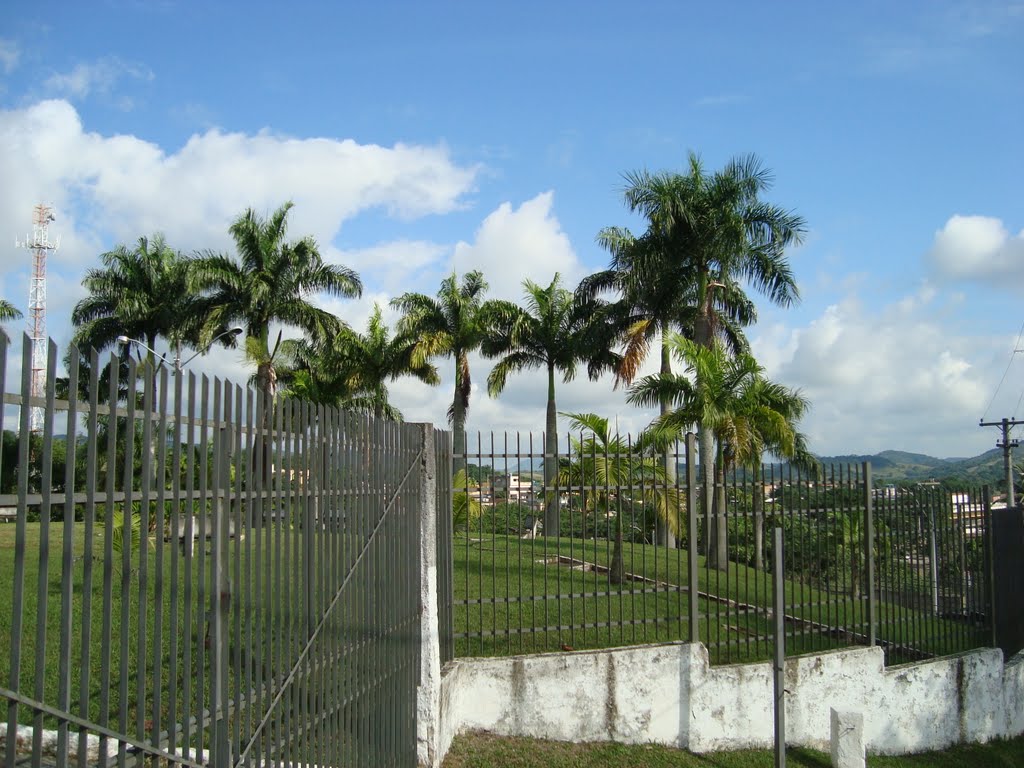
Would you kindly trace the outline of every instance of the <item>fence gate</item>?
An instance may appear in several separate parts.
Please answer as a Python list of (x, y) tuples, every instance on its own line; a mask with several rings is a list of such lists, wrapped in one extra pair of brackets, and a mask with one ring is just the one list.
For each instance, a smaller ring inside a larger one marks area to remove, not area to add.
[[(6, 378), (8, 341), (0, 332), (0, 432), (0, 513), (13, 521), (0, 524), (0, 697), (7, 709), (0, 726), (0, 765), (321, 766), (414, 766), (416, 761), (416, 689), (419, 670), (419, 524), (425, 445), (420, 427), (389, 423), (291, 399), (265, 403), (261, 395), (219, 380), (71, 353), (67, 380), (56, 379), (57, 349), (50, 343), (45, 396), (31, 400), (31, 343), (25, 339), (19, 387)], [(46, 412), (41, 434), (29, 431), (34, 406)]]

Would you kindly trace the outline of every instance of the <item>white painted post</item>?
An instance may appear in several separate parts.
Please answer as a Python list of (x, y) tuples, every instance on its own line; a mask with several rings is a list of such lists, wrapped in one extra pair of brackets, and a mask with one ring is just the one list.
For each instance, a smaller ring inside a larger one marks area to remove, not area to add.
[(865, 768), (866, 762), (863, 715), (859, 712), (841, 711), (831, 708), (831, 732), (830, 736), (831, 756), (831, 764), (833, 768)]
[(438, 596), (437, 553), (436, 466), (434, 435), (432, 424), (420, 424), (423, 450), (421, 457), (420, 480), (421, 499), (420, 520), (420, 625), (421, 641), (420, 683), (417, 692), (417, 765), (421, 768), (437, 768), (439, 764), (439, 728), (441, 697), (441, 675)]

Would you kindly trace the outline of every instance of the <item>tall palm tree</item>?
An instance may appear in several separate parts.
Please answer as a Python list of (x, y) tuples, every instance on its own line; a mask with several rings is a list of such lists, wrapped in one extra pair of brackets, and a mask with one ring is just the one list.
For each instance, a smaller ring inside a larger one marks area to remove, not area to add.
[(402, 420), (402, 415), (389, 401), (387, 383), (404, 376), (410, 376), (434, 386), (439, 383), (438, 369), (427, 361), (415, 358), (415, 338), (400, 334), (392, 337), (379, 304), (375, 304), (364, 334), (348, 330), (322, 343), (315, 343), (304, 340), (299, 342), (294, 355), (300, 365), (291, 375), (291, 391), (313, 401), (336, 405), (355, 411), (371, 412), (377, 419)]
[[(708, 173), (697, 155), (690, 153), (687, 173), (637, 171), (626, 175), (625, 203), (632, 212), (642, 214), (649, 224), (642, 238), (618, 238), (622, 231), (611, 230), (603, 233), (604, 239), (641, 263), (634, 267), (634, 281), (644, 285), (674, 286), (675, 294), (662, 299), (680, 311), (685, 304), (693, 308), (686, 314), (691, 337), (706, 349), (732, 324), (745, 324), (754, 320), (753, 306), (742, 291), (741, 283), (746, 283), (778, 305), (786, 307), (800, 298), (784, 249), (800, 241), (806, 226), (800, 217), (759, 199), (773, 183), (771, 174), (753, 154), (731, 160), (720, 172)], [(705, 510), (712, 506), (714, 435), (698, 422), (698, 430)]]
[[(627, 229), (616, 227), (605, 228), (598, 234), (598, 242), (612, 253), (612, 259), (608, 269), (585, 278), (578, 290), (588, 297), (610, 289), (620, 297), (613, 306), (612, 316), (620, 329), (625, 347), (616, 383), (631, 384), (649, 353), (653, 340), (660, 336), (660, 373), (670, 375), (672, 371), (669, 334), (674, 331), (693, 337), (698, 311), (697, 286), (679, 271), (681, 254), (674, 252), (663, 233), (651, 225), (643, 235), (636, 237)], [(716, 315), (721, 319), (717, 333), (733, 350), (742, 351), (749, 347), (741, 328), (755, 321), (756, 313), (753, 305), (733, 280), (726, 280), (713, 298)], [(671, 445), (666, 445), (663, 452), (664, 471), (670, 480), (675, 480), (676, 464)], [(658, 541), (671, 547), (675, 545), (673, 531), (658, 520)], [(670, 408), (669, 402), (663, 401), (657, 405), (663, 417)]]
[(272, 346), (270, 342), (272, 322), (298, 328), (315, 341), (322, 342), (340, 333), (344, 325), (337, 317), (309, 302), (309, 295), (320, 293), (349, 298), (361, 296), (362, 285), (357, 273), (344, 266), (325, 263), (313, 237), (287, 241), (287, 217), (294, 204), (288, 201), (265, 219), (249, 208), (233, 222), (229, 230), (235, 242), (238, 257), (205, 252), (190, 262), (191, 286), (208, 298), (210, 305), (201, 334), (202, 341), (213, 339), (218, 329), (238, 323), (245, 328), (247, 339), (246, 354), (256, 365), (256, 383), (271, 402), (277, 390), (276, 359), (281, 347), (283, 329)]
[(488, 393), (495, 398), (504, 390), (509, 374), (529, 370), (544, 369), (547, 376), (547, 400), (545, 438), (545, 454), (544, 471), (546, 497), (544, 531), (546, 536), (558, 537), (560, 516), (556, 487), (558, 441), (555, 390), (556, 372), (561, 373), (563, 382), (568, 382), (575, 378), (579, 364), (585, 363), (590, 379), (597, 379), (603, 371), (616, 368), (621, 357), (612, 350), (604, 333), (605, 303), (595, 298), (579, 298), (560, 285), (560, 276), (557, 272), (548, 287), (542, 287), (528, 279), (523, 282), (526, 307), (505, 306), (480, 347), (486, 357), (501, 357), (488, 376)]
[(410, 292), (392, 299), (392, 306), (404, 313), (398, 324), (398, 332), (417, 339), (415, 356), (418, 361), (437, 356), (453, 358), (455, 366), (454, 397), (448, 413), (453, 432), (454, 468), (456, 472), (466, 466), (465, 422), (471, 394), (471, 378), (468, 355), (478, 349), (488, 334), (488, 329), (503, 314), (509, 313), (513, 305), (506, 302), (486, 301), (482, 298), (489, 288), (481, 272), (474, 269), (463, 276), (461, 282), (455, 272), (443, 280), (436, 299), (422, 294)]
[(643, 440), (633, 443), (617, 434), (612, 435), (608, 419), (592, 413), (563, 413), (570, 419), (570, 429), (581, 433), (581, 438), (571, 438), (572, 455), (561, 460), (559, 467), (559, 481), (563, 486), (580, 488), (584, 499), (584, 507), (596, 512), (602, 504), (607, 510), (611, 503), (609, 491), (614, 492), (617, 501), (615, 542), (609, 576), (612, 583), (621, 583), (624, 578), (622, 520), (622, 502), (631, 503), (635, 501), (654, 509), (657, 518), (676, 533), (680, 533), (685, 501), (680, 489), (666, 481), (663, 465), (650, 456), (642, 455), (640, 447)]

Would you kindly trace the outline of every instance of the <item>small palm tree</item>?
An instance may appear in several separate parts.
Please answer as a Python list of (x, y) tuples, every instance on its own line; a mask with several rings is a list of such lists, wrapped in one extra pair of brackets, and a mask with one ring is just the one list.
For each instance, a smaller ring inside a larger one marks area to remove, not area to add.
[(584, 508), (596, 513), (601, 506), (607, 510), (610, 505), (609, 490), (615, 492), (620, 507), (616, 512), (616, 531), (610, 575), (611, 583), (620, 583), (624, 580), (622, 518), (621, 503), (638, 501), (646, 507), (653, 507), (657, 518), (676, 534), (680, 535), (685, 505), (684, 496), (677, 487), (667, 481), (663, 465), (653, 457), (642, 454), (639, 447), (643, 440), (634, 443), (611, 432), (608, 419), (592, 413), (563, 413), (570, 421), (570, 428), (581, 433), (580, 438), (571, 438), (571, 456), (560, 460), (559, 485), (579, 489), (584, 500)]
[(417, 293), (405, 293), (393, 300), (391, 305), (404, 313), (398, 324), (399, 335), (416, 339), (414, 360), (418, 363), (436, 356), (453, 358), (455, 366), (454, 398), (447, 414), (453, 430), (454, 468), (456, 472), (465, 467), (466, 459), (465, 422), (468, 411), (472, 386), (468, 355), (478, 349), (488, 334), (488, 328), (498, 321), (502, 314), (510, 312), (512, 306), (505, 302), (486, 301), (482, 298), (489, 288), (481, 272), (474, 270), (465, 274), (461, 281), (454, 272), (443, 280), (436, 299)]
[(407, 375), (431, 385), (440, 383), (436, 367), (424, 360), (416, 359), (414, 339), (406, 335), (391, 336), (379, 305), (375, 304), (364, 334), (347, 330), (323, 343), (299, 342), (294, 354), (299, 366), (290, 376), (290, 392), (314, 401), (340, 406), (349, 410), (373, 413), (377, 419), (402, 420), (402, 415), (389, 401), (387, 383)]
[(347, 267), (325, 263), (314, 240), (310, 236), (294, 241), (287, 241), (287, 216), (294, 204), (287, 202), (265, 219), (249, 208), (233, 222), (229, 230), (237, 249), (237, 259), (228, 255), (205, 252), (190, 262), (190, 286), (204, 296), (209, 304), (200, 338), (208, 343), (221, 329), (238, 323), (246, 329), (246, 354), (256, 366), (256, 382), (270, 403), (277, 394), (276, 358), (281, 348), (283, 330), (279, 331), (275, 342), (271, 345), (271, 323), (278, 323), (300, 329), (315, 342), (322, 343), (340, 334), (344, 326), (337, 317), (309, 302), (309, 296), (319, 293), (348, 298), (361, 296), (362, 285), (358, 275)]
[(727, 530), (724, 512), (724, 471), (733, 462), (749, 466), (756, 462), (758, 467), (766, 450), (791, 458), (807, 454), (805, 440), (794, 426), (809, 405), (800, 393), (769, 381), (764, 377), (763, 369), (750, 354), (730, 356), (720, 343), (707, 348), (676, 334), (668, 339), (673, 351), (693, 377), (660, 374), (643, 378), (630, 390), (628, 401), (643, 406), (667, 400), (674, 408), (657, 419), (650, 429), (655, 440), (662, 443), (675, 439), (695, 425), (703, 425), (714, 441), (712, 449), (706, 454), (715, 456), (712, 484), (720, 490), (705, 507), (705, 525), (708, 535), (708, 557), (710, 566), (725, 569), (727, 562)]
[[(557, 456), (558, 447), (555, 373), (560, 372), (564, 383), (575, 378), (578, 365), (585, 362), (591, 379), (597, 379), (603, 371), (616, 368), (621, 358), (609, 346), (603, 333), (605, 304), (595, 298), (576, 298), (572, 292), (560, 286), (560, 276), (556, 273), (551, 283), (545, 288), (528, 279), (524, 281), (526, 307), (504, 306), (481, 346), (484, 356), (500, 358), (488, 377), (488, 392), (494, 398), (503, 391), (510, 374), (527, 370), (543, 369), (547, 376), (547, 402), (545, 436), (545, 456)], [(544, 464), (546, 506), (544, 528), (545, 536), (558, 536), (560, 517), (555, 481), (557, 474), (557, 461), (545, 459)]]

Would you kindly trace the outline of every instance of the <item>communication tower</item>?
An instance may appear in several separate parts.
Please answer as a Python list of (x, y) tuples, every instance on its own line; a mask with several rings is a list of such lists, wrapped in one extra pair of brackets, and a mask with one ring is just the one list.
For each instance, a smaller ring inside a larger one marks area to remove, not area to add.
[[(55, 220), (52, 206), (44, 204), (37, 204), (34, 209), (32, 234), (20, 242), (16, 241), (16, 246), (28, 249), (32, 253), (33, 263), (33, 270), (30, 284), (28, 326), (32, 344), (31, 381), (31, 397), (36, 398), (44, 397), (47, 351), (46, 318), (46, 262), (48, 253), (56, 251), (59, 247), (59, 237), (52, 243), (49, 238), (48, 225)], [(33, 407), (31, 413), (31, 431), (41, 431), (43, 424), (43, 408)]]

